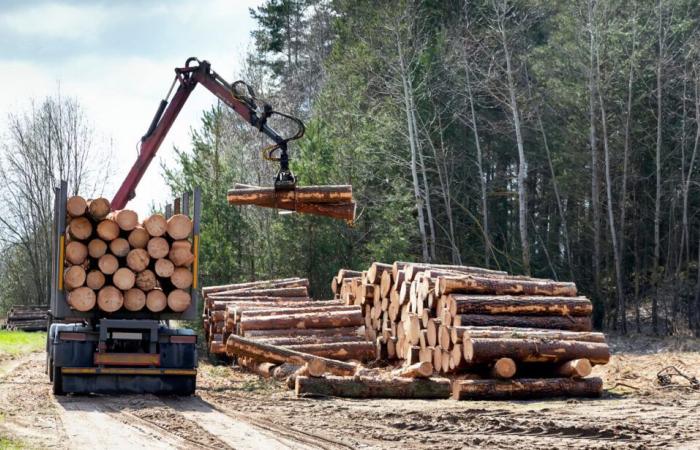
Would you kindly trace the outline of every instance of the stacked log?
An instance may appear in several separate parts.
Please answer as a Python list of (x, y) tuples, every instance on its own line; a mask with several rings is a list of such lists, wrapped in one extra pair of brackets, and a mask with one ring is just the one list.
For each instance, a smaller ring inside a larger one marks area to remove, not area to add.
[[(231, 336), (241, 337), (262, 345), (268, 345), (340, 361), (365, 361), (375, 359), (376, 351), (375, 345), (364, 337), (363, 319), (360, 307), (347, 306), (338, 300), (314, 300), (309, 297), (307, 289), (308, 280), (299, 278), (284, 279), (206, 287), (203, 290), (205, 308), (203, 320), (210, 353), (222, 356), (248, 358), (250, 365), (257, 367), (256, 355), (249, 355), (232, 344)], [(280, 361), (262, 361), (281, 364)]]
[(354, 222), (356, 205), (352, 196), (352, 186), (348, 185), (330, 186), (311, 186), (299, 187), (289, 190), (278, 190), (270, 188), (238, 184), (228, 191), (228, 203), (232, 205), (250, 205), (287, 210), (305, 214), (319, 215), (344, 220), (350, 223)]
[(511, 396), (521, 398), (529, 391), (543, 393), (550, 385), (552, 396), (569, 386), (571, 395), (590, 395), (592, 389), (600, 394), (597, 383), (521, 383), (521, 388), (502, 388), (504, 380), (522, 376), (582, 378), (588, 375), (592, 365), (607, 363), (611, 355), (603, 334), (591, 331), (592, 304), (588, 299), (578, 295), (575, 284), (544, 279), (510, 275), (505, 272), (466, 266), (424, 264), (398, 261), (391, 264), (375, 262), (364, 272), (341, 269), (331, 282), (331, 288), (336, 298), (349, 305), (362, 307), (367, 337), (376, 342), (378, 356), (389, 362), (407, 367), (420, 363), (431, 363), (436, 373), (455, 376), (467, 373), (484, 379), (484, 383), (500, 381), (499, 388), (493, 391), (479, 387), (478, 394), (472, 393), (477, 387), (464, 388), (458, 398), (485, 398), (490, 391), (493, 397), (503, 396), (504, 391), (512, 392)]
[(9, 330), (32, 331), (46, 331), (48, 323), (48, 306), (32, 305), (15, 305), (8, 312), (5, 327)]
[(111, 211), (108, 199), (100, 198), (87, 201), (78, 195), (67, 199), (67, 222), (63, 284), (67, 294), (67, 302), (72, 309), (83, 313), (97, 309), (104, 313), (148, 311), (153, 313), (168, 312), (183, 312), (191, 306), (191, 288), (194, 281), (192, 267), (194, 257), (191, 239), (193, 227), (191, 218), (180, 213), (167, 218), (160, 214), (152, 214), (141, 223), (136, 212), (129, 210)]

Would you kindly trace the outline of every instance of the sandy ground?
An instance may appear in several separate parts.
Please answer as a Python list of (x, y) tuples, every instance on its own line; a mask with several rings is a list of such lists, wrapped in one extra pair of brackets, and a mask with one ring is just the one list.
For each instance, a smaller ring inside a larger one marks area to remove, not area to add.
[(298, 399), (282, 385), (224, 366), (201, 362), (198, 395), (186, 398), (146, 396), (76, 396), (54, 397), (43, 369), (44, 355), (37, 354), (0, 362), (0, 436), (10, 437), (35, 448), (75, 448), (79, 446), (98, 448), (400, 448), (420, 449), (425, 448), (583, 449), (612, 448), (700, 448), (700, 392), (689, 389), (684, 379), (674, 379), (675, 386), (663, 388), (656, 383), (656, 372), (671, 364), (683, 372), (700, 377), (700, 340), (679, 341), (639, 339), (614, 340), (610, 342), (616, 354), (609, 365), (595, 368), (595, 374), (604, 378), (606, 392), (602, 399), (503, 402), (383, 400)]

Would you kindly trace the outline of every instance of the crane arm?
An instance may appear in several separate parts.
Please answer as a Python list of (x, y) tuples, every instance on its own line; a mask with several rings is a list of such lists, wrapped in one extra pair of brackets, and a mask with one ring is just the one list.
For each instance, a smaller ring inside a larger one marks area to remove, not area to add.
[[(123, 209), (134, 196), (136, 188), (182, 108), (197, 84), (201, 84), (224, 103), (230, 107), (248, 123), (270, 138), (274, 143), (270, 150), (281, 149), (279, 158), (269, 158), (280, 161), (280, 170), (275, 181), (276, 188), (289, 189), (294, 188), (295, 180), (288, 167), (287, 142), (302, 136), (304, 127), (302, 122), (292, 117), (301, 128), (295, 137), (284, 138), (267, 124), (267, 119), (276, 112), (268, 105), (258, 106), (254, 98), (236, 95), (233, 86), (212, 70), (209, 62), (189, 57), (184, 67), (175, 69), (175, 78), (166, 98), (162, 100), (146, 134), (142, 137), (138, 157), (112, 200), (111, 205), (114, 210)], [(169, 102), (170, 95), (177, 84), (177, 89)]]

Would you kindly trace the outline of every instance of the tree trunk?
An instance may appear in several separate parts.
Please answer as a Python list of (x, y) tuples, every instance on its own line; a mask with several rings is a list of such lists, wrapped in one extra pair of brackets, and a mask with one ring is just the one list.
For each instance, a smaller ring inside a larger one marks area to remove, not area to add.
[(584, 342), (589, 342), (606, 343), (605, 334), (597, 332), (577, 332), (545, 329), (525, 328), (493, 326), (484, 327), (468, 326), (455, 326), (450, 328), (451, 340), (452, 344), (457, 344), (461, 342), (464, 335), (473, 338), (491, 338), (514, 339), (529, 339), (533, 340), (537, 339), (552, 340), (572, 340)]
[(570, 317), (548, 316), (523, 316), (501, 315), (497, 316), (489, 315), (459, 315), (455, 316), (454, 321), (456, 326), (495, 326), (516, 327), (535, 328), (552, 329), (572, 331), (592, 331), (592, 325), (590, 317)]
[(353, 198), (351, 185), (329, 185), (327, 186), (309, 186), (297, 187), (293, 190), (287, 191), (278, 191), (273, 188), (255, 187), (247, 187), (237, 186), (233, 189), (228, 191), (228, 202), (231, 204), (249, 204), (254, 205), (263, 204), (267, 204), (271, 201), (285, 200), (306, 203), (334, 203), (351, 202)]
[(593, 274), (595, 289), (595, 295), (596, 299), (600, 299), (600, 237), (601, 233), (600, 226), (599, 172), (598, 167), (598, 160), (599, 160), (596, 135), (596, 110), (595, 106), (597, 86), (595, 64), (596, 35), (594, 13), (595, 15), (595, 0), (588, 0), (588, 16), (589, 48), (589, 107), (591, 162), (591, 199), (593, 230)]
[(322, 328), (312, 329), (295, 329), (297, 328), (286, 329), (247, 330), (242, 332), (244, 337), (253, 339), (262, 338), (290, 337), (303, 336), (307, 336), (309, 337), (316, 336), (320, 338), (327, 336), (358, 336), (358, 327), (351, 327)]
[(608, 345), (604, 343), (598, 343), (564, 340), (559, 341), (553, 340), (499, 339), (487, 338), (472, 338), (468, 340), (462, 339), (463, 354), (464, 358), (468, 363), (477, 364), (489, 364), (503, 357), (508, 357), (517, 362), (530, 363), (561, 363), (575, 359), (587, 358), (593, 364), (605, 364), (609, 361), (610, 353)]
[(451, 385), (450, 380), (445, 378), (431, 378), (427, 379), (411, 378), (400, 378), (384, 379), (365, 377), (336, 377), (330, 376), (325, 378), (297, 377), (295, 391), (297, 396), (307, 395), (316, 396), (330, 396), (350, 398), (373, 398), (422, 399), (445, 399), (449, 397)]
[(361, 361), (367, 361), (376, 359), (376, 347), (375, 343), (367, 341), (360, 342), (356, 341), (354, 342), (340, 342), (320, 343), (306, 344), (286, 345), (285, 347), (289, 349), (322, 357), (342, 361), (356, 360)]
[(436, 282), (435, 295), (444, 295), (457, 292), (462, 293), (487, 294), (506, 295), (504, 294), (517, 295), (530, 295), (561, 296), (572, 297), (577, 294), (577, 289), (575, 284), (570, 282), (556, 282), (549, 280), (523, 279), (513, 278), (509, 279), (495, 278), (489, 278), (477, 276), (459, 277), (438, 277)]
[(598, 397), (602, 394), (603, 386), (601, 378), (589, 378), (580, 380), (567, 378), (533, 379), (520, 378), (510, 381), (482, 380), (455, 380), (453, 384), (452, 398), (456, 400), (494, 400), (543, 398), (558, 397)]
[(593, 310), (591, 302), (585, 297), (510, 296), (465, 295), (453, 294), (444, 299), (451, 315), (460, 314), (522, 315), (563, 316), (590, 316)]

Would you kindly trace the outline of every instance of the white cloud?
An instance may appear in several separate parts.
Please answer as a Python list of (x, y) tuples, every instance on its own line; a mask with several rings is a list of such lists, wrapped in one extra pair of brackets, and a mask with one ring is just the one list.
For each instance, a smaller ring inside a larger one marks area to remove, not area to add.
[(98, 33), (108, 18), (108, 13), (103, 7), (96, 5), (79, 6), (57, 3), (46, 3), (26, 8), (13, 10), (0, 14), (0, 26), (1, 26), (21, 35), (29, 35), (42, 36), (48, 38), (89, 40)]

